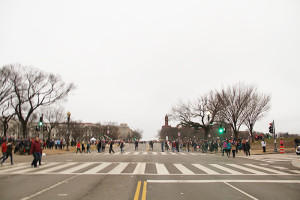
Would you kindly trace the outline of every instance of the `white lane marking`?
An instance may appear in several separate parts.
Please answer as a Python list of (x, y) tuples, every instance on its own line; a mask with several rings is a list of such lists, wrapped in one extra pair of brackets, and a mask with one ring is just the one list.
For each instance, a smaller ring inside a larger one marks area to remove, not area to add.
[(195, 153), (190, 153), (190, 155), (198, 155)]
[(169, 153), (172, 155), (179, 155), (177, 153), (171, 152)]
[(56, 164), (58, 163), (51, 163), (49, 164), (45, 164), (41, 166), (38, 166), (38, 168), (29, 167), (25, 169), (12, 172), (12, 174), (17, 173), (17, 174), (19, 173), (36, 172), (36, 170), (38, 174), (39, 170), (38, 172), (37, 170), (45, 168)]
[(157, 155), (157, 152), (152, 152), (153, 155)]
[(167, 169), (164, 164), (160, 164), (156, 163), (155, 166), (156, 164), (157, 174), (161, 174), (159, 175), (164, 174), (169, 174), (168, 170)]
[(101, 164), (84, 172), (82, 173), (85, 174), (94, 174), (100, 171), (110, 165), (112, 163), (101, 163)]
[(254, 200), (258, 200), (258, 199), (247, 193), (241, 190), (226, 182), (223, 183), (225, 184), (240, 192), (245, 195)]
[(300, 174), (300, 171), (298, 170), (288, 170), (294, 173)]
[(27, 168), (30, 167), (30, 163), (29, 162), (27, 166), (25, 165), (17, 166), (13, 166), (10, 168), (4, 169), (0, 169), (0, 173), (5, 173), (18, 170), (21, 169)]
[(248, 168), (244, 167), (240, 165), (232, 164), (228, 164), (228, 165), (236, 168), (241, 169), (245, 171), (250, 172), (254, 174), (263, 175), (267, 175), (267, 173), (262, 172)]
[(217, 164), (209, 164), (212, 166), (227, 172), (231, 174), (240, 175), (241, 175), (243, 174), (239, 172), (225, 167), (221, 166)]
[(71, 163), (59, 164), (58, 166), (50, 168), (43, 170), (35, 172), (40, 174), (41, 172), (42, 174), (45, 173), (46, 173), (58, 170), (64, 168), (78, 164), (75, 162), (69, 162)]
[(69, 181), (78, 176), (79, 175), (76, 175), (63, 181), (59, 182), (58, 183), (51, 186), (32, 195), (29, 196), (21, 199), (22, 200), (27, 200), (32, 198), (47, 191), (52, 189), (64, 183)]
[(232, 183), (299, 183), (300, 185), (300, 180), (147, 180), (148, 183), (225, 183), (223, 182)]
[(143, 155), (148, 155), (148, 152), (143, 152)]
[(84, 164), (80, 164), (71, 168), (66, 169), (66, 170), (60, 172), (60, 174), (65, 174), (72, 173), (84, 168), (89, 166), (95, 163), (82, 163)]
[(113, 155), (117, 155), (121, 153), (119, 152), (115, 152), (117, 153), (113, 153)]
[(161, 152), (161, 155), (167, 155), (166, 152)]
[(138, 163), (134, 171), (133, 170), (133, 174), (144, 174), (145, 172), (146, 167), (146, 163)]
[(181, 164), (174, 164), (175, 167), (183, 174), (191, 175), (196, 174)]
[(283, 172), (277, 170), (271, 169), (265, 167), (261, 167), (256, 165), (250, 164), (245, 164), (245, 165), (255, 168), (263, 170), (277, 174), (284, 175), (289, 175), (289, 173)]
[(118, 165), (113, 169), (109, 172), (107, 173), (110, 174), (121, 174), (121, 172), (130, 164), (128, 163), (119, 163), (119, 165)]
[(184, 155), (188, 155), (185, 153), (180, 152), (179, 154)]
[(126, 153), (123, 154), (126, 155), (130, 154), (130, 152), (126, 152)]
[(288, 170), (288, 168), (277, 166), (270, 166), (270, 167), (283, 170)]
[(140, 153), (138, 152), (134, 152), (133, 155), (138, 155)]
[(219, 174), (219, 173), (208, 168), (199, 164), (192, 164), (192, 165), (201, 170), (208, 174)]

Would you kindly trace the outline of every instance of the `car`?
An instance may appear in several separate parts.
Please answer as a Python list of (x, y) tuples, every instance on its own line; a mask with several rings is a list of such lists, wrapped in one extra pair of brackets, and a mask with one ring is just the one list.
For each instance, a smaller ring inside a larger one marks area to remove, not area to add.
[(18, 140), (20, 139), (16, 140), (16, 144), (15, 148), (14, 153), (18, 153), (16, 152), (20, 153), (20, 155), (26, 154), (27, 152), (28, 156), (30, 154), (31, 142), (30, 140)]
[(296, 149), (296, 154), (299, 155), (300, 155), (300, 147), (299, 145)]

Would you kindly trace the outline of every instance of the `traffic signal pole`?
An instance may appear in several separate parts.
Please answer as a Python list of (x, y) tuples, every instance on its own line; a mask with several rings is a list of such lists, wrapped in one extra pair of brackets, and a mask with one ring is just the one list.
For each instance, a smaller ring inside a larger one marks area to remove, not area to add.
[(273, 126), (274, 140), (274, 152), (278, 152), (276, 146), (276, 139), (275, 126), (274, 119), (273, 122)]

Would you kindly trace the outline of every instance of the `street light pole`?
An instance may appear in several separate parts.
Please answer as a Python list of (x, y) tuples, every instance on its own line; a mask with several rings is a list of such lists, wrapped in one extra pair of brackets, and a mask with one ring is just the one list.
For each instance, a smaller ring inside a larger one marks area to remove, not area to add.
[(69, 129), (69, 125), (71, 113), (69, 112), (67, 112), (67, 143), (66, 141), (67, 145), (67, 150), (70, 150), (68, 149), (69, 145), (69, 136), (70, 134)]

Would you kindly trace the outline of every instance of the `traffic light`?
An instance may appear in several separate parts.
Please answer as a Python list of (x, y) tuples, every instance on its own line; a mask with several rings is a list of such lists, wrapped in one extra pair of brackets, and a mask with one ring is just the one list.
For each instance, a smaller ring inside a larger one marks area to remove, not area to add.
[(40, 117), (39, 126), (41, 126), (43, 125), (43, 116)]
[(40, 126), (36, 126), (36, 131), (40, 131)]
[(268, 124), (270, 125), (269, 128), (269, 133), (273, 133), (273, 123)]
[(218, 130), (219, 134), (223, 134), (224, 133), (224, 129), (222, 125), (220, 125)]

